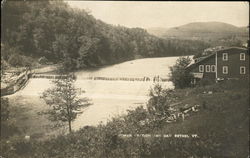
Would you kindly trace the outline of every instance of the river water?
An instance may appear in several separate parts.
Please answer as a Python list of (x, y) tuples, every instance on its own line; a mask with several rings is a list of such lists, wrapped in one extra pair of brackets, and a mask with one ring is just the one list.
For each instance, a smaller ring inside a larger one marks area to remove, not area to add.
[[(83, 78), (90, 77), (147, 77), (152, 78), (155, 76), (159, 76), (167, 79), (169, 72), (169, 66), (173, 65), (178, 57), (165, 57), (163, 58), (154, 58), (140, 59), (126, 62), (98, 69), (87, 70), (81, 71), (76, 72), (77, 79), (75, 83), (75, 86), (85, 92), (80, 94), (81, 97), (88, 97), (91, 101), (92, 105), (84, 109), (82, 114), (73, 122), (72, 126), (74, 130), (76, 130), (87, 125), (97, 125), (100, 123), (104, 123), (113, 117), (125, 114), (128, 109), (133, 109), (141, 105), (145, 107), (148, 97), (149, 89), (154, 86), (155, 83), (151, 80), (152, 81), (119, 81), (97, 80), (86, 80)], [(26, 101), (30, 98), (35, 98), (39, 99), (39, 97), (42, 93), (46, 89), (51, 87), (51, 81), (48, 79), (31, 78), (26, 87), (15, 94), (11, 97), (20, 96)], [(172, 82), (161, 82), (162, 86), (166, 88), (173, 88)], [(31, 107), (34, 108), (41, 105), (35, 105)]]

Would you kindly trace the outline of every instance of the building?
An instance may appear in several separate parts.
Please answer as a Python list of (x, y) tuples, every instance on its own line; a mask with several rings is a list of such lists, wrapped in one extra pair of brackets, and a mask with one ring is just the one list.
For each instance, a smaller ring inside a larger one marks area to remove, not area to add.
[(186, 70), (193, 75), (193, 78), (192, 83), (194, 84), (198, 81), (202, 79), (214, 80), (215, 81), (231, 79), (249, 79), (249, 52), (247, 48), (232, 47), (228, 48), (221, 47), (221, 49), (215, 49), (210, 53), (206, 54), (206, 56), (202, 56), (198, 59), (194, 59), (195, 62), (187, 66)]

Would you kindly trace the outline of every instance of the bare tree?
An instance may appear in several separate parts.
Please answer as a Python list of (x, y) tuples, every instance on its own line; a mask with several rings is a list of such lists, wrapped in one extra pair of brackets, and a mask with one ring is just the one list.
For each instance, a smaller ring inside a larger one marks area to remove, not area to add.
[(58, 121), (67, 122), (68, 124), (70, 134), (72, 130), (71, 125), (72, 121), (75, 120), (78, 114), (82, 113), (82, 109), (90, 105), (89, 100), (88, 98), (79, 98), (77, 89), (74, 87), (74, 83), (75, 79), (72, 75), (67, 75), (66, 77), (64, 76), (60, 77), (60, 79), (53, 80), (52, 82), (54, 83), (54, 87), (47, 90), (43, 92), (41, 98), (45, 100), (46, 104), (50, 106), (49, 110), (44, 111), (43, 114), (47, 114), (50, 121)]

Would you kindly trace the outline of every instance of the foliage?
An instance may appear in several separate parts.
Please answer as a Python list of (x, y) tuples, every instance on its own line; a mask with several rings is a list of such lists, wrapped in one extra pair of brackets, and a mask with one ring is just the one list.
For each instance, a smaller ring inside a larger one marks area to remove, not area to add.
[[(16, 158), (47, 157), (55, 158), (66, 157), (107, 157), (114, 158), (119, 157), (123, 158), (130, 157), (221, 157), (248, 157), (248, 135), (249, 123), (248, 118), (249, 98), (249, 86), (248, 82), (228, 81), (217, 84), (209, 85), (202, 87), (197, 87), (190, 89), (166, 90), (173, 96), (166, 95), (175, 102), (185, 102), (193, 100), (200, 104), (206, 100), (207, 108), (201, 108), (198, 112), (187, 117), (185, 121), (167, 124), (162, 124), (157, 128), (149, 125), (152, 123), (142, 124), (142, 120), (146, 120), (151, 117), (146, 109), (139, 107), (134, 110), (130, 110), (127, 115), (119, 118), (115, 118), (106, 124), (95, 127), (86, 126), (78, 131), (42, 142), (36, 141), (25, 142), (20, 140), (15, 143), (14, 139), (9, 143), (1, 142), (1, 149), (4, 149), (3, 156)], [(197, 134), (200, 138), (177, 138), (173, 137), (169, 138), (159, 137), (142, 137), (138, 136), (124, 137), (119, 136), (119, 134), (173, 134)], [(164, 96), (165, 89), (157, 87), (154, 96), (158, 93)], [(12, 147), (16, 148), (16, 144), (24, 144), (23, 147), (19, 147), (18, 150), (10, 150)], [(213, 90), (213, 94), (204, 94), (200, 92)], [(26, 148), (21, 153), (19, 148)], [(189, 92), (186, 98), (184, 96), (185, 92)], [(182, 96), (177, 98), (175, 96)]]
[(66, 73), (71, 71), (75, 69), (73, 68), (75, 68), (77, 63), (76, 62), (74, 59), (67, 57), (66, 56), (63, 60), (62, 64), (62, 68), (61, 66), (59, 70), (61, 73)]
[(8, 98), (1, 97), (1, 133), (0, 137), (3, 138), (8, 138), (16, 134), (20, 133), (20, 131), (16, 126), (14, 122), (10, 121), (11, 117), (11, 116), (10, 112), (11, 113), (10, 109), (9, 100)]
[(169, 110), (169, 103), (170, 103), (167, 97), (167, 91), (162, 88), (161, 85), (157, 84), (150, 90), (150, 95), (149, 93), (150, 98), (147, 105), (148, 112), (155, 117), (159, 119), (166, 117), (170, 115)]
[(22, 57), (18, 54), (14, 54), (10, 56), (8, 62), (10, 64), (13, 66), (17, 67), (18, 66), (23, 66), (23, 62)]
[(8, 67), (8, 65), (6, 61), (1, 57), (1, 75), (4, 74), (5, 71)]
[(18, 53), (14, 53), (16, 54), (13, 54), (9, 57), (8, 62), (11, 66), (18, 67), (22, 67), (26, 66), (24, 67), (28, 67), (32, 65), (33, 65), (33, 61), (30, 57), (26, 57), (22, 55), (19, 55)]
[(203, 79), (199, 81), (198, 81), (196, 86), (202, 86), (211, 85), (215, 83), (215, 80), (207, 79), (205, 78)]
[(114, 123), (120, 127), (120, 129), (122, 129), (123, 134), (134, 134), (143, 133), (149, 131), (150, 129), (149, 125), (150, 123), (151, 118), (150, 115), (146, 109), (141, 106), (140, 106), (133, 110), (128, 110), (128, 114), (121, 119), (113, 119), (111, 124), (115, 124)]
[[(156, 57), (169, 56), (188, 55), (197, 53), (210, 46), (208, 44), (199, 41), (179, 40), (164, 39), (158, 38), (147, 33), (146, 30), (139, 28), (128, 28), (120, 26), (113, 26), (96, 19), (89, 13), (83, 10), (79, 10), (71, 9), (65, 2), (61, 1), (7, 1), (3, 4), (2, 11), (2, 43), (6, 46), (8, 45), (18, 50), (17, 53), (21, 55), (30, 56), (37, 58), (44, 57), (53, 62), (62, 62), (65, 70), (79, 69), (86, 67), (94, 67), (103, 65), (112, 64), (133, 59), (137, 57)], [(12, 54), (5, 53), (7, 57)]]
[(63, 77), (59, 79), (54, 80), (53, 82), (55, 86), (52, 88), (47, 90), (42, 94), (41, 98), (45, 100), (46, 104), (47, 104), (52, 108), (42, 113), (44, 114), (48, 114), (50, 120), (53, 121), (57, 121), (68, 122), (69, 130), (70, 133), (71, 131), (71, 124), (73, 120), (75, 120), (78, 114), (82, 113), (82, 108), (86, 107), (90, 105), (89, 100), (86, 98), (79, 98), (77, 89), (73, 86), (74, 80), (73, 76), (69, 75), (64, 78)]
[(10, 111), (9, 110), (9, 103), (8, 98), (5, 98), (1, 97), (1, 121), (7, 121), (8, 120)]
[(170, 76), (169, 80), (172, 81), (176, 89), (177, 88), (185, 88), (190, 86), (192, 76), (184, 69), (191, 63), (191, 59), (188, 57), (181, 57), (177, 59), (176, 64), (171, 67), (170, 68)]

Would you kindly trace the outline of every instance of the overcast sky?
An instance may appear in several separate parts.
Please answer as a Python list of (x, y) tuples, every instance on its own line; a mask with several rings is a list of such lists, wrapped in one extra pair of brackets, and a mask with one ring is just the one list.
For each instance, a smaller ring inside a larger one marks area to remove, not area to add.
[(96, 18), (110, 24), (127, 26), (128, 27), (141, 27), (145, 28), (156, 27), (162, 27), (167, 28), (181, 25), (186, 24), (192, 22), (197, 22), (216, 21), (228, 23), (238, 26), (247, 26), (249, 23), (249, 6), (248, 2), (172, 2), (154, 1), (156, 2), (150, 1), (108, 1), (67, 1), (71, 7), (77, 8), (86, 9), (90, 10), (92, 15)]

